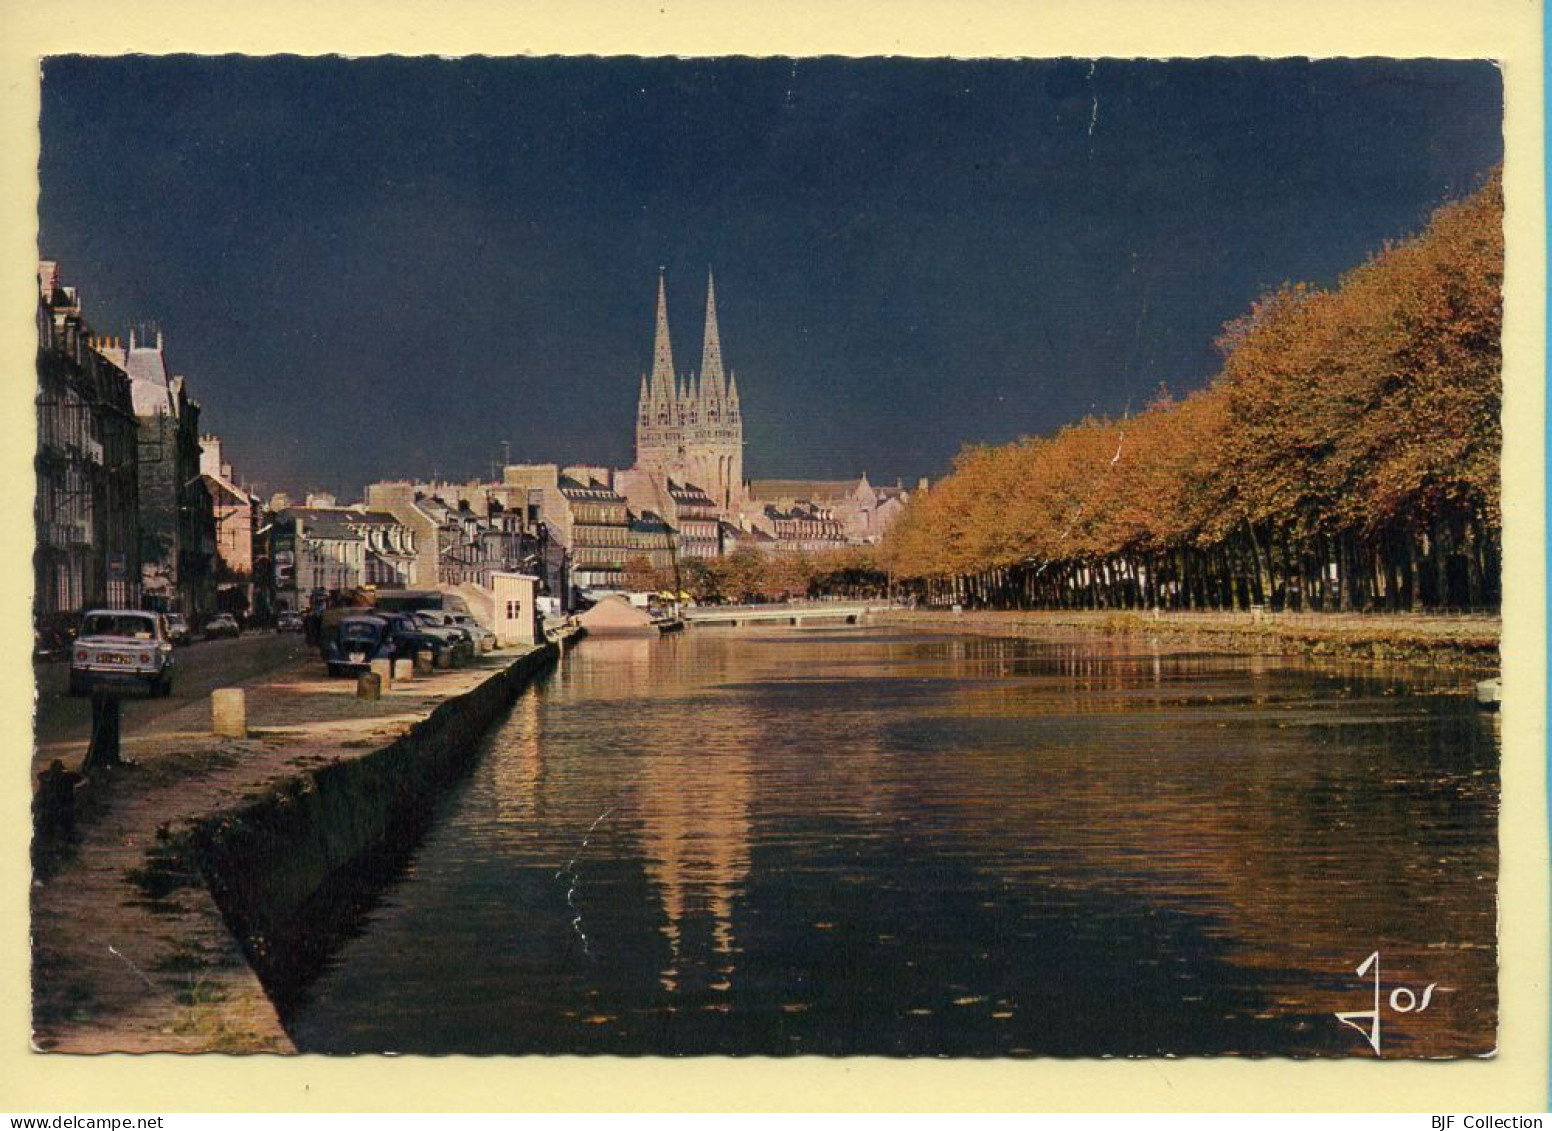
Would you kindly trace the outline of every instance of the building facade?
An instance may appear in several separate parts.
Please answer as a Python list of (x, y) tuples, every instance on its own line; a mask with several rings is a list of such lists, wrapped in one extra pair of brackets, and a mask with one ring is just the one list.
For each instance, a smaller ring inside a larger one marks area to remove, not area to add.
[(572, 584), (580, 588), (620, 589), (627, 559), (631, 552), (631, 516), (625, 499), (603, 483), (595, 479), (584, 483), (563, 475), (559, 482), (559, 491), (564, 503), (563, 519), (564, 543), (569, 552)]
[(91, 330), (82, 315), (78, 291), (61, 284), (56, 261), (40, 261), (38, 273), (37, 434), (35, 499), (34, 614), (40, 619), (69, 617), (91, 607), (138, 607), (141, 600), (139, 538), (138, 430), (128, 374), (94, 349)]
[(398, 589), (411, 587), (417, 546), (414, 533), (389, 512), (362, 507), (292, 507), (275, 515), (272, 520), (271, 554), (274, 560), (277, 608), (291, 612), (336, 603), (363, 586)]
[(204, 483), (200, 457), (199, 405), (189, 397), (185, 379), (168, 372), (163, 333), (131, 330), (126, 347), (118, 340), (95, 342), (99, 353), (128, 375), (134, 412), (138, 422), (138, 475), (142, 601), (150, 608), (182, 613), (197, 623), (214, 613), (216, 606), (216, 531), (212, 499)]
[(223, 611), (243, 616), (268, 612), (261, 597), (264, 589), (255, 586), (255, 569), (259, 548), (258, 535), (262, 525), (263, 505), (254, 494), (238, 484), (231, 465), (227, 462), (220, 437), (208, 434), (201, 437), (201, 473), (211, 501), (216, 541), (216, 604)]

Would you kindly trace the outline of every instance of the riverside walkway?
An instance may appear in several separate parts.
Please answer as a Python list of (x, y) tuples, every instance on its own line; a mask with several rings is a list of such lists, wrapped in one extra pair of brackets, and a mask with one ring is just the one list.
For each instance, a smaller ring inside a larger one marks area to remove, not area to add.
[[(298, 658), (238, 684), (246, 693), (249, 734), (245, 740), (212, 737), (208, 702), (183, 704), (155, 723), (125, 734), (121, 754), (135, 765), (100, 774), (78, 791), (76, 836), (60, 846), (43, 845), (35, 862), (32, 890), (33, 974), (33, 1044), (40, 1050), (87, 1052), (213, 1051), (294, 1052), (268, 995), (224, 922), (210, 891), (196, 876), (169, 883), (156, 873), (156, 854), (184, 827), (238, 809), (333, 764), (366, 758), (395, 742), (440, 706), (479, 689), (539, 649), (523, 646), (479, 655), (463, 666), (396, 683), (377, 700), (357, 699), (353, 679), (329, 679), (315, 655)], [(85, 744), (54, 741), (35, 751), (35, 769), (58, 757), (74, 770)]]
[(921, 608), (910, 610), (894, 608), (878, 615), (877, 621), (914, 630), (1056, 641), (1092, 639), (1095, 635), (1144, 638), (1165, 650), (1202, 649), (1274, 655), (1293, 655), (1424, 664), (1487, 670), (1498, 668), (1502, 621), (1497, 614), (1451, 613), (1284, 613), (1229, 611), (1027, 610), (966, 610), (958, 614), (946, 608)]

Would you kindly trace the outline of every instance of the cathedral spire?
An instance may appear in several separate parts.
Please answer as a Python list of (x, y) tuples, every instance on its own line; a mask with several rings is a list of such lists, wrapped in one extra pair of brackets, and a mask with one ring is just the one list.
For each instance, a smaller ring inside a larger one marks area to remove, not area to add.
[(726, 389), (715, 303), (714, 276), (708, 267), (708, 283), (703, 355), (700, 371), (703, 384), (709, 380), (714, 395), (725, 396)]
[(652, 382), (654, 388), (672, 388), (675, 383), (675, 376), (666, 307), (666, 294), (662, 268), (660, 268)]

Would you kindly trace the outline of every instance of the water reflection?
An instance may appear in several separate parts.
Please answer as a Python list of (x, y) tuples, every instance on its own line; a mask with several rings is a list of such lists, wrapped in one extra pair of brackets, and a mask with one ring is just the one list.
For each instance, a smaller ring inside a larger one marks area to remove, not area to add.
[(874, 632), (765, 630), (585, 642), (556, 676), (519, 702), (398, 887), (336, 960), (291, 1023), (300, 1047), (322, 1051), (856, 1053), (932, 1055), (1373, 1054), (1331, 1014), (1365, 1006), (1356, 964), (1381, 949), (1388, 983), (1440, 985), (1427, 1011), (1386, 1019), (1385, 1055), (1459, 1056), (1490, 1051), (1495, 1035), (1497, 734), (1451, 676), (1369, 666), (1325, 667), (1258, 657), (1170, 655), (1104, 639), (1087, 646)]

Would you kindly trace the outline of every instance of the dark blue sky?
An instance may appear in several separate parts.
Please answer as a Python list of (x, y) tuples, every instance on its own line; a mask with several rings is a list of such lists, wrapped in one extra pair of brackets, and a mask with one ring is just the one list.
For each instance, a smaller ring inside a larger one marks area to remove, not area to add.
[(506, 439), (515, 459), (629, 464), (638, 376), (650, 366), (657, 267), (665, 267), (678, 368), (698, 366), (706, 265), (715, 266), (725, 359), (740, 377), (750, 477), (940, 474), (962, 444), (1048, 431), (1087, 412), (1140, 407), (1160, 382), (1187, 391), (1212, 376), (1217, 329), (1282, 280), (1329, 282), (1390, 239), (1416, 231), (1439, 202), (1469, 192), (1502, 156), (1500, 79), (1490, 64), (1374, 61), (986, 62), (888, 60), (321, 60), (183, 57), (48, 60), (43, 71), (41, 248), (84, 293), (88, 317), (102, 333), (154, 321), (241, 474), (270, 488), (346, 490), (384, 476), (484, 474)]

